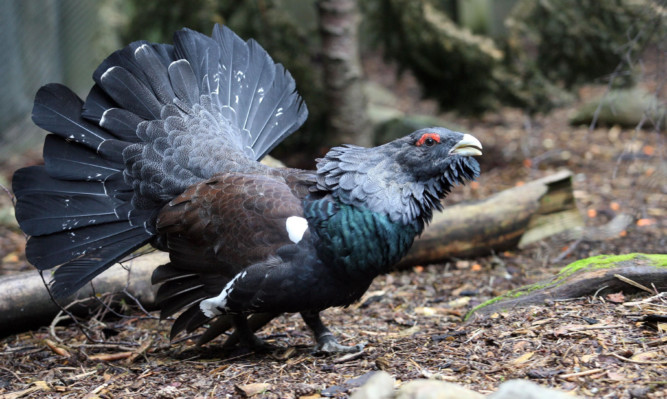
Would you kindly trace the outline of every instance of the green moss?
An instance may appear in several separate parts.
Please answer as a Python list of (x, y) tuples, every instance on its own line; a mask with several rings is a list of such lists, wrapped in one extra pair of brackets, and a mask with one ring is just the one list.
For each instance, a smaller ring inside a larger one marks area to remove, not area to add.
[(464, 318), (465, 321), (477, 310), (485, 307), (502, 300), (515, 298), (520, 297), (529, 293), (533, 291), (541, 289), (549, 285), (548, 283), (541, 282), (543, 283), (536, 283), (532, 284), (512, 290), (504, 294), (494, 298), (488, 300), (476, 306), (468, 312)]
[(546, 282), (541, 282), (532, 284), (512, 290), (504, 294), (486, 301), (478, 305), (468, 312), (464, 319), (466, 320), (476, 311), (499, 301), (508, 299), (517, 298), (537, 290), (545, 288), (549, 286), (557, 285), (566, 278), (583, 269), (602, 269), (615, 267), (620, 263), (630, 261), (639, 258), (647, 259), (653, 266), (662, 268), (667, 267), (667, 254), (652, 254), (633, 253), (621, 255), (601, 255), (587, 258), (576, 261), (565, 267), (558, 273), (554, 279)]
[(556, 280), (557, 281), (561, 280), (582, 269), (602, 269), (614, 267), (619, 263), (636, 259), (640, 257), (648, 259), (655, 267), (667, 267), (667, 255), (663, 254), (653, 254), (631, 253), (630, 254), (616, 255), (600, 255), (579, 260), (572, 263), (562, 269), (558, 274)]

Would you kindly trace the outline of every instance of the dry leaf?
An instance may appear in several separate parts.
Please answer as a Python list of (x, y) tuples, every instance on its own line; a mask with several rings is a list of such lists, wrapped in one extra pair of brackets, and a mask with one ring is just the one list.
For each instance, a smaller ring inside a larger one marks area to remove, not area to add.
[(452, 308), (459, 308), (464, 307), (468, 305), (472, 298), (468, 296), (464, 296), (466, 297), (460, 297), (448, 302), (448, 306)]
[(510, 362), (514, 365), (520, 365), (526, 363), (534, 354), (535, 353), (531, 351), (531, 352), (524, 353), (524, 354), (513, 360)]
[(650, 351), (646, 352), (638, 353), (631, 357), (631, 360), (640, 361), (646, 361), (661, 360), (662, 356), (663, 356), (661, 351)]
[(584, 363), (588, 363), (592, 360), (598, 356), (596, 355), (588, 354), (584, 354), (586, 355), (581, 356), (581, 362)]
[(415, 334), (420, 331), (420, 328), (419, 327), (415, 325), (415, 326), (402, 330), (396, 334), (399, 336), (402, 337), (408, 336), (411, 336)]
[(640, 227), (643, 227), (652, 225), (656, 223), (656, 219), (650, 218), (643, 218), (638, 220), (637, 220), (636, 224)]
[(18, 254), (16, 252), (12, 252), (8, 254), (2, 259), (1, 263), (17, 263), (19, 260)]
[(242, 394), (247, 397), (250, 397), (263, 392), (270, 389), (271, 385), (267, 383), (250, 383), (252, 384), (240, 385), (236, 385), (235, 388)]
[(418, 307), (414, 309), (415, 313), (428, 317), (436, 315), (438, 312), (438, 310), (434, 308), (430, 307)]
[(606, 298), (609, 302), (616, 303), (623, 303), (625, 302), (625, 298), (623, 293), (621, 292), (617, 293), (607, 294)]

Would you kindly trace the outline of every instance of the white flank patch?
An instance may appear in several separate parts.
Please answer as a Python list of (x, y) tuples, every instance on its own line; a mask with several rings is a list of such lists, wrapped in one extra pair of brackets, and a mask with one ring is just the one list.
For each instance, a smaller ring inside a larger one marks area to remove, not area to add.
[(221, 309), (226, 309), (227, 298), (233, 289), (233, 286), (238, 279), (242, 279), (248, 273), (244, 271), (238, 274), (231, 280), (227, 283), (218, 296), (204, 300), (199, 305), (201, 310), (206, 316), (210, 318), (214, 317), (223, 313)]
[(292, 216), (286, 219), (286, 228), (289, 238), (292, 242), (296, 243), (300, 242), (303, 236), (308, 228), (308, 223), (306, 219), (302, 217), (296, 216)]

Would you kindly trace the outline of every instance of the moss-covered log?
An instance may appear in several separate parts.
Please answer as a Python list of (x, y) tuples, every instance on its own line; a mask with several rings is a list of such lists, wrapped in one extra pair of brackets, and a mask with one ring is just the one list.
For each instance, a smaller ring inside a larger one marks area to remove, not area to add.
[(601, 255), (577, 261), (567, 266), (551, 279), (547, 281), (536, 283), (513, 290), (505, 294), (478, 305), (467, 314), (466, 319), (475, 313), (489, 313), (510, 310), (514, 308), (542, 304), (548, 301), (567, 299), (597, 294), (602, 295), (622, 291), (626, 293), (633, 293), (643, 289), (628, 281), (636, 283), (649, 289), (655, 288), (659, 291), (667, 291), (667, 254), (644, 254), (634, 253), (625, 255)]

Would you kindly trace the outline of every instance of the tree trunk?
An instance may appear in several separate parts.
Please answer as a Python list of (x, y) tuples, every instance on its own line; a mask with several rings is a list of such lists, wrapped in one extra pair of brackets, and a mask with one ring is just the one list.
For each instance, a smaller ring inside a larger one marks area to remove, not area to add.
[(358, 36), (359, 14), (356, 0), (319, 0), (318, 5), (319, 18), (322, 42), (322, 50), (326, 93), (329, 105), (328, 112), (328, 139), (330, 143), (343, 143), (354, 144), (368, 147), (372, 145), (372, 130), (367, 114), (367, 101), (364, 94), (362, 84), (362, 70), (359, 53), (358, 42)]

